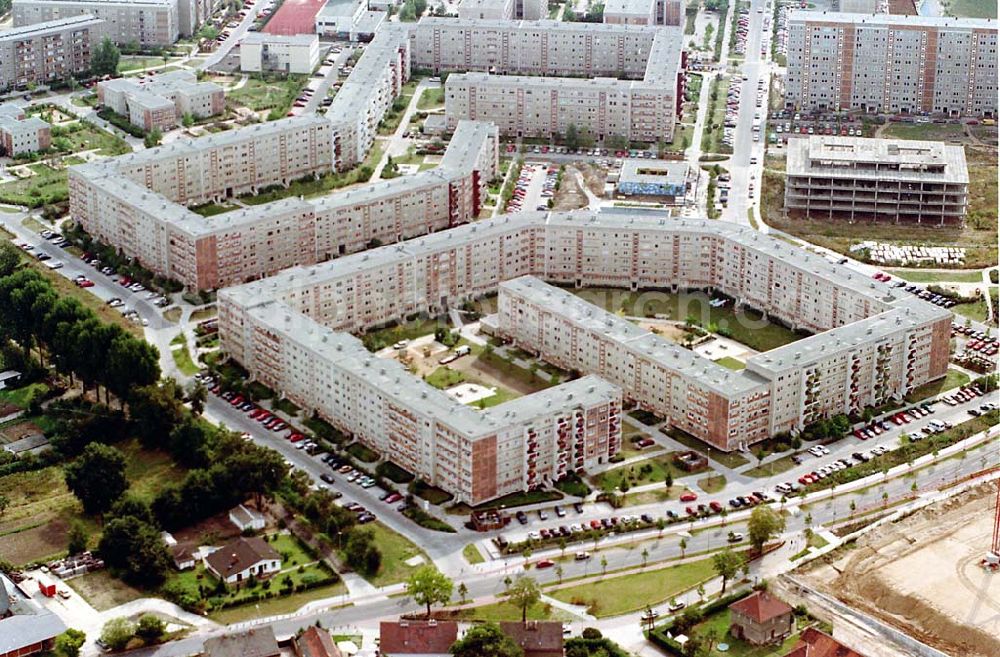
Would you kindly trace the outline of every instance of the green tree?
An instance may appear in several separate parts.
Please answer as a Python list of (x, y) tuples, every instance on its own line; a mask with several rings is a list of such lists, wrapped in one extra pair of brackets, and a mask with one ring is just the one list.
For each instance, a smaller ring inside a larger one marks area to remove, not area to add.
[(98, 549), (101, 557), (109, 567), (120, 573), (123, 579), (137, 586), (152, 587), (160, 585), (164, 580), (170, 567), (171, 561), (167, 548), (157, 528), (133, 516), (110, 519), (105, 528)]
[(461, 582), (458, 587), (457, 591), (460, 597), (461, 603), (464, 605), (466, 602), (469, 591), (465, 583)]
[(68, 554), (72, 556), (86, 551), (89, 541), (89, 535), (86, 529), (82, 523), (77, 521), (72, 523), (69, 529), (68, 536)]
[(105, 37), (93, 50), (91, 64), (91, 71), (95, 76), (114, 75), (118, 74), (118, 67), (121, 53), (118, 48), (109, 38)]
[(425, 605), (428, 619), (431, 614), (431, 605), (436, 604), (447, 604), (451, 599), (453, 588), (453, 581), (430, 564), (419, 568), (411, 574), (406, 583), (406, 592), (418, 604)]
[(679, 547), (681, 551), (681, 556), (683, 560), (685, 554), (688, 544), (686, 537), (682, 537), (679, 543)]
[(526, 622), (527, 610), (539, 601), (541, 596), (541, 591), (535, 579), (521, 574), (514, 582), (506, 594), (511, 603), (521, 610), (522, 619), (522, 623)]
[(64, 474), (67, 487), (80, 501), (86, 513), (100, 515), (108, 511), (116, 500), (126, 491), (129, 485), (125, 472), (126, 464), (124, 455), (117, 448), (99, 443), (89, 443), (79, 457), (64, 467)]
[(568, 149), (575, 150), (580, 147), (580, 137), (578, 129), (574, 123), (570, 123), (567, 127), (564, 136), (564, 141)]
[(524, 653), (520, 646), (512, 639), (503, 633), (495, 623), (484, 623), (486, 624), (475, 625), (466, 632), (464, 636), (453, 644), (450, 650), (453, 657), (523, 657)]
[(21, 261), (21, 251), (10, 242), (5, 240), (0, 243), (0, 277), (5, 277), (11, 275), (17, 268)]
[(147, 148), (152, 148), (160, 144), (162, 140), (162, 133), (160, 129), (155, 127), (146, 133), (143, 139), (144, 145)]
[(128, 619), (123, 617), (118, 617), (110, 620), (103, 626), (100, 638), (108, 647), (111, 651), (122, 651), (136, 635), (136, 625)]
[(207, 396), (208, 392), (206, 387), (200, 382), (195, 382), (193, 386), (189, 389), (188, 398), (192, 413), (196, 416), (201, 416), (204, 410), (207, 400)]
[(738, 573), (744, 562), (743, 557), (739, 554), (727, 547), (723, 550), (713, 555), (713, 566), (716, 572), (722, 579), (722, 593), (724, 594), (726, 590), (727, 582), (734, 577)]
[(144, 614), (139, 618), (136, 633), (141, 638), (147, 643), (155, 642), (161, 639), (165, 632), (166, 628), (165, 622), (159, 618), (151, 614)]
[(757, 506), (753, 511), (748, 522), (748, 534), (749, 540), (755, 551), (760, 552), (768, 541), (785, 530), (785, 522), (784, 518), (768, 506)]
[(369, 576), (376, 575), (381, 565), (382, 554), (374, 542), (374, 534), (369, 530), (355, 529), (350, 532), (344, 550), (347, 562), (352, 568)]
[(54, 644), (54, 652), (61, 657), (78, 657), (82, 647), (86, 640), (86, 634), (82, 631), (70, 628), (56, 637)]

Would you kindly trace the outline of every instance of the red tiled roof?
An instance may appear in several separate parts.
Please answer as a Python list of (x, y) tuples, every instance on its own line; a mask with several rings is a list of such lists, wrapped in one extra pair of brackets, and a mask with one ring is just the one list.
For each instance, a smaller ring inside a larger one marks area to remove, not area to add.
[(759, 591), (730, 605), (730, 610), (734, 610), (748, 617), (756, 623), (763, 623), (793, 611), (791, 607), (780, 599), (774, 597), (763, 591)]
[(800, 637), (799, 643), (785, 657), (864, 657), (866, 656), (842, 644), (831, 636), (813, 628), (807, 628)]
[(296, 654), (302, 657), (343, 657), (341, 652), (334, 643), (329, 633), (315, 626), (310, 626), (304, 633), (294, 639), (295, 648)]
[(380, 623), (380, 650), (382, 654), (393, 657), (397, 655), (422, 655), (449, 654), (451, 646), (455, 643), (458, 637), (457, 623), (453, 621), (439, 621), (401, 620), (399, 621), (384, 621)]
[(502, 632), (516, 642), (523, 650), (526, 657), (531, 657), (537, 655), (563, 655), (563, 626), (561, 622), (553, 621), (530, 621), (523, 624), (519, 622), (500, 622), (499, 625)]

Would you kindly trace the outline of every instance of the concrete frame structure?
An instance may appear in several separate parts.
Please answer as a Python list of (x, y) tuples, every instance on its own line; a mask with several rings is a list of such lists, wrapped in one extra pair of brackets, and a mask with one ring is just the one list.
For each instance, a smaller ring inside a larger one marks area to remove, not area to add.
[(852, 221), (880, 221), (937, 225), (961, 223), (966, 215), (969, 179), (963, 146), (927, 141), (874, 139), (828, 136), (789, 139), (785, 193), (785, 209), (802, 213), (808, 217), (837, 218)]
[(679, 26), (683, 25), (685, 18), (685, 6), (683, 0), (609, 0), (604, 6), (603, 22), (607, 24), (638, 25), (660, 25)]
[(150, 150), (73, 167), (70, 171), (70, 214), (97, 239), (115, 245), (153, 271), (196, 289), (213, 289), (269, 275), (291, 266), (312, 264), (367, 248), (372, 241), (393, 242), (464, 223), (478, 217), (487, 183), (497, 175), (498, 141), (495, 126), (473, 122), (461, 123), (438, 168), (312, 199), (290, 198), (204, 218), (184, 206), (218, 201), (273, 185), (286, 185), (297, 178), (329, 172), (333, 167), (330, 121), (314, 115), (272, 122), (191, 141), (180, 141)]
[(10, 88), (27, 89), (29, 84), (45, 85), (89, 72), (91, 64), (91, 49), (101, 37), (104, 22), (91, 16), (77, 16), (0, 31), (0, 92)]
[(495, 121), (504, 136), (549, 136), (564, 133), (570, 123), (600, 139), (615, 135), (633, 141), (672, 141), (676, 113), (683, 98), (682, 55), (683, 34), (681, 28), (538, 21), (476, 20), (424, 18), (411, 31), (411, 56), (414, 68), (462, 72), (450, 75), (446, 83), (446, 115), (450, 126), (463, 119)]
[(534, 21), (547, 19), (549, 14), (548, 0), (461, 0), (458, 9), (458, 19), (530, 20)]
[(24, 110), (20, 107), (12, 104), (0, 104), (0, 155), (12, 156), (44, 150), (51, 146), (51, 126), (43, 120), (37, 117), (26, 117)]
[(319, 36), (315, 34), (289, 35), (272, 34), (261, 32), (248, 32), (240, 42), (240, 71), (245, 72), (276, 71), (294, 74), (310, 74), (318, 67), (320, 59)]
[(377, 33), (386, 20), (388, 7), (379, 7), (374, 3), (363, 0), (328, 0), (327, 4), (315, 15), (315, 30), (317, 34), (334, 38), (355, 41), (369, 38)]
[[(671, 424), (726, 452), (836, 413), (853, 413), (900, 398), (917, 386), (944, 376), (948, 365), (951, 313), (750, 229), (716, 222), (669, 219), (656, 212), (607, 209), (561, 213), (528, 212), (486, 220), (307, 268), (293, 268), (274, 277), (220, 291), (220, 334), (224, 350), (258, 379), (378, 450), (386, 450), (386, 433), (368, 426), (368, 420), (329, 396), (349, 393), (315, 383), (348, 354), (361, 354), (347, 331), (360, 331), (424, 312), (433, 314), (500, 289), (500, 318), (487, 321), (524, 347), (540, 351), (543, 357), (622, 386), (624, 397), (665, 416)], [(745, 371), (734, 372), (657, 339), (615, 317), (575, 300), (563, 300), (568, 293), (534, 282), (537, 293), (530, 304), (508, 280), (529, 275), (572, 286), (598, 285), (633, 289), (714, 289), (791, 326), (818, 334), (749, 359)], [(385, 365), (385, 389), (412, 390), (419, 382), (392, 363)], [(395, 399), (391, 413), (424, 413), (424, 401)], [(427, 479), (455, 493), (455, 481)], [(383, 398), (369, 390), (369, 402), (382, 409)], [(635, 372), (640, 355), (650, 369)], [(364, 404), (353, 389), (350, 404)]]
[(143, 47), (169, 46), (176, 42), (179, 36), (189, 36), (197, 26), (189, 27), (188, 31), (181, 30), (182, 1), (189, 20), (193, 0), (16, 0), (13, 4), (13, 18), (15, 27), (75, 16), (91, 15), (104, 21), (101, 38), (106, 36), (119, 45), (135, 42)]
[(157, 128), (163, 131), (169, 130), (178, 124), (184, 115), (189, 114), (196, 118), (202, 118), (222, 113), (225, 105), (225, 95), (222, 87), (213, 82), (198, 82), (196, 76), (188, 71), (173, 71), (142, 80), (131, 78), (120, 78), (99, 82), (97, 86), (97, 94), (99, 103), (128, 118), (131, 123), (147, 131)]
[(996, 116), (998, 97), (997, 66), (997, 20), (946, 17), (938, 18), (881, 14), (870, 15), (796, 10), (788, 14), (788, 73), (785, 86), (785, 105), (794, 109), (862, 110), (881, 113), (936, 114), (955, 116)]

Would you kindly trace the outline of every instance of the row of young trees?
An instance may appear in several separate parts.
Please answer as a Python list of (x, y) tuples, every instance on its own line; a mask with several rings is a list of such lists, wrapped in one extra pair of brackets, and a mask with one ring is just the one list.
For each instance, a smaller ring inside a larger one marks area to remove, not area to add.
[(33, 349), (43, 367), (49, 360), (60, 373), (80, 380), (85, 388), (104, 388), (106, 401), (110, 393), (124, 401), (131, 389), (152, 384), (159, 379), (158, 352), (154, 346), (130, 334), (118, 325), (104, 323), (90, 310), (73, 298), (59, 296), (51, 283), (35, 270), (17, 267), (19, 261), (10, 257), (18, 255), (14, 246), (6, 242), (0, 249), (0, 337), (12, 340), (22, 349), (26, 359), (30, 359)]

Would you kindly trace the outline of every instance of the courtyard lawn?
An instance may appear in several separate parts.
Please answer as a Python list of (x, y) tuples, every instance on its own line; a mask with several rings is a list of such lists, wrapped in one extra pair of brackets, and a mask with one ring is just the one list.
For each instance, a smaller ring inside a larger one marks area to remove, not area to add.
[(645, 570), (627, 575), (606, 577), (599, 581), (556, 589), (549, 588), (546, 593), (555, 599), (572, 604), (586, 606), (589, 613), (599, 618), (616, 616), (661, 603), (715, 576), (711, 558), (654, 570)]
[[(52, 145), (60, 153), (75, 153), (92, 150), (96, 150), (99, 155), (114, 156), (132, 152), (127, 142), (123, 139), (85, 121), (78, 121), (67, 125), (53, 126), (52, 131)], [(65, 163), (72, 164), (67, 157)]]
[(682, 293), (672, 293), (661, 291), (633, 292), (617, 288), (593, 287), (567, 290), (587, 301), (613, 313), (622, 313), (630, 317), (646, 317), (661, 316), (667, 319), (682, 322), (690, 318), (702, 327), (728, 337), (757, 351), (767, 351), (790, 343), (804, 337), (785, 327), (769, 322), (753, 311), (735, 311), (731, 304), (716, 309), (708, 304), (710, 297), (700, 292)]
[(446, 366), (440, 366), (423, 379), (430, 385), (443, 390), (456, 386), (466, 381), (466, 376), (461, 372), (453, 370)]
[(715, 361), (718, 364), (731, 370), (738, 371), (745, 369), (745, 363), (733, 357), (726, 356)]
[(998, 12), (997, 0), (951, 0), (946, 5), (946, 14), (959, 17), (982, 18), (991, 18), (997, 20)]
[(950, 309), (955, 313), (978, 322), (986, 322), (988, 315), (988, 309), (984, 299), (980, 299), (976, 301), (968, 303), (959, 303)]
[(925, 384), (915, 389), (908, 394), (905, 399), (907, 403), (913, 403), (939, 394), (945, 391), (965, 385), (970, 382), (970, 377), (966, 373), (956, 369), (949, 369), (945, 377), (939, 380)]
[[(711, 615), (693, 628), (688, 634), (703, 637), (711, 633), (716, 639), (716, 648), (705, 654), (711, 657), (727, 656), (732, 657), (782, 657), (790, 652), (793, 647), (798, 641), (798, 634), (794, 634), (787, 639), (780, 643), (762, 646), (757, 646), (741, 640), (729, 634), (730, 622), (730, 613), (727, 607)], [(728, 644), (728, 648), (724, 653), (716, 649), (719, 643)]]
[(697, 480), (697, 486), (707, 494), (714, 494), (720, 492), (725, 488), (727, 481), (725, 475), (711, 475)]
[(198, 372), (199, 368), (193, 361), (185, 339), (183, 334), (179, 334), (170, 344), (178, 348), (171, 348), (171, 354), (175, 364), (181, 372), (187, 376), (192, 376)]
[(647, 484), (665, 482), (667, 472), (675, 480), (695, 473), (686, 471), (676, 466), (673, 459), (676, 452), (672, 452), (653, 457), (606, 471), (592, 478), (594, 487), (600, 490), (611, 489), (621, 489), (623, 484), (627, 485), (626, 489)]
[(0, 184), (0, 202), (31, 207), (38, 207), (42, 205), (61, 202), (68, 199), (68, 175), (65, 169), (57, 170), (44, 163), (35, 163), (27, 166), (35, 174), (24, 178)]
[(288, 111), (294, 101), (300, 93), (307, 80), (304, 75), (292, 75), (286, 79), (263, 77), (250, 77), (241, 88), (227, 91), (226, 98), (231, 104), (238, 106), (244, 106), (254, 111), (260, 111), (269, 110), (283, 117)]
[(445, 93), (443, 88), (428, 88), (423, 91), (417, 103), (417, 109), (423, 110), (439, 108), (444, 106), (445, 98)]

